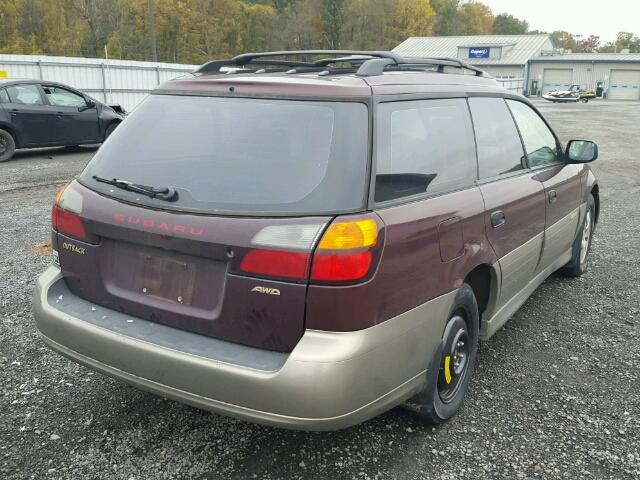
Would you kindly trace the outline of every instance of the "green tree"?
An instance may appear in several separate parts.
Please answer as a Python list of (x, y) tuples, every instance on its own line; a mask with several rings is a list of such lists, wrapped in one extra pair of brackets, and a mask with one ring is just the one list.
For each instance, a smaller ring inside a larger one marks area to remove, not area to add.
[(619, 32), (617, 38), (615, 42), (615, 50), (613, 51), (619, 52), (625, 49), (628, 49), (630, 53), (640, 53), (640, 38), (629, 32)]
[(490, 8), (481, 2), (472, 1), (462, 5), (458, 12), (457, 28), (458, 34), (469, 35), (486, 35), (492, 32), (494, 17)]
[(504, 13), (496, 16), (493, 23), (492, 33), (499, 35), (518, 35), (527, 34), (529, 26), (528, 22), (524, 20), (520, 20), (512, 15)]
[(431, 0), (431, 5), (436, 15), (433, 30), (434, 35), (440, 36), (453, 35), (457, 33), (456, 28), (458, 9), (460, 4), (460, 0)]

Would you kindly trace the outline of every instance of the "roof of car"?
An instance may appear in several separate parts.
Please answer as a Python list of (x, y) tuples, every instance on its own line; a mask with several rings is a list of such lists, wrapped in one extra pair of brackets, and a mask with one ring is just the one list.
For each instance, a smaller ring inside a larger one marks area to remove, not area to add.
[(5, 85), (15, 83), (38, 83), (41, 81), (32, 79), (12, 78), (0, 78), (0, 85)]
[[(457, 59), (402, 58), (391, 52), (314, 51), (270, 52), (240, 55), (228, 60), (209, 61), (193, 73), (164, 83), (156, 89), (156, 93), (181, 93), (243, 96), (250, 95), (323, 97), (367, 97), (373, 94), (394, 93), (412, 93), (431, 91), (473, 90), (505, 92), (489, 75)], [(312, 61), (298, 58), (322, 55), (323, 59)]]
[(40, 84), (57, 85), (64, 86), (69, 88), (74, 89), (74, 88), (59, 82), (54, 81), (34, 79), (14, 78), (2, 78), (0, 81), (0, 86), (14, 84)]

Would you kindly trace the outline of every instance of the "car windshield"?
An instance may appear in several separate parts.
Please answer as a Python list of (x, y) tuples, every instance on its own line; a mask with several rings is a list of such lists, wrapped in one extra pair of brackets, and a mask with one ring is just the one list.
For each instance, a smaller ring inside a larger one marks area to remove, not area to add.
[[(347, 102), (326, 102), (171, 95), (151, 95), (137, 108), (103, 145), (79, 178), (82, 183), (101, 193), (142, 204), (163, 208), (244, 215), (321, 214), (363, 209), (366, 187), (368, 131), (367, 107), (363, 103)], [(169, 202), (121, 189), (96, 181), (94, 177), (125, 180), (136, 184), (173, 187), (177, 193), (176, 199)]]

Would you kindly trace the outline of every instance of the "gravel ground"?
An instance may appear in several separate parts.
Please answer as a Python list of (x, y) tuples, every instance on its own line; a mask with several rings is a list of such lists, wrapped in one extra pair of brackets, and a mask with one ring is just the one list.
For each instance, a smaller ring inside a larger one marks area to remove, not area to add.
[(588, 274), (577, 280), (554, 275), (541, 286), (502, 331), (481, 346), (479, 366), (462, 412), (446, 425), (433, 429), (399, 408), (359, 426), (333, 433), (299, 433), (263, 427), (211, 414), (144, 393), (81, 367), (48, 350), (36, 333), (30, 305), (34, 280), (51, 259), (37, 247), (49, 239), (49, 207), (58, 185), (80, 171), (95, 150), (86, 148), (72, 154), (56, 150), (23, 153), (0, 167), (0, 250), (2, 258), (0, 273), (0, 478), (122, 479), (375, 478), (468, 479), (495, 478), (640, 479), (640, 248), (640, 176), (638, 163), (640, 104), (591, 102), (577, 105), (539, 104), (562, 138), (591, 138), (599, 143), (601, 157), (593, 166), (601, 182), (602, 212)]

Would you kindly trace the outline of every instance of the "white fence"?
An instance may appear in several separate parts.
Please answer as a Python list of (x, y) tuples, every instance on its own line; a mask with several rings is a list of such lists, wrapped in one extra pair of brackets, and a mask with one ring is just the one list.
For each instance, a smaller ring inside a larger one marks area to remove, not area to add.
[(504, 88), (508, 90), (515, 92), (513, 93), (523, 94), (524, 90), (524, 78), (500, 77), (496, 77), (496, 81)]
[(127, 110), (131, 110), (152, 90), (160, 83), (193, 71), (197, 66), (191, 65), (130, 61), (69, 57), (60, 57), (0, 54), (0, 75), (10, 78), (42, 79), (67, 84), (99, 100), (109, 104), (119, 104)]

